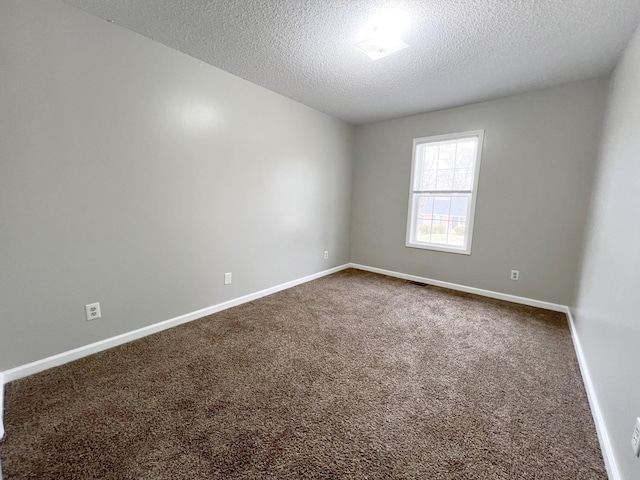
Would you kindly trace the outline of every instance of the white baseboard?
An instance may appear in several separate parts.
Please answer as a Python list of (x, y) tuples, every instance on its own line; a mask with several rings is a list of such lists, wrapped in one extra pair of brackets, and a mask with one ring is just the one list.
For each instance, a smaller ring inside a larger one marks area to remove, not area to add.
[(349, 267), (361, 270), (403, 279), (413, 281), (464, 292), (525, 305), (532, 306), (554, 311), (562, 312), (566, 312), (567, 306), (518, 296), (497, 292), (482, 289), (438, 280), (372, 267), (351, 263)]
[(576, 355), (580, 369), (596, 429), (603, 457), (609, 480), (623, 480), (613, 453), (613, 450), (604, 418), (595, 391), (590, 374), (582, 348), (581, 343), (576, 330), (573, 316), (569, 307), (566, 308), (565, 312), (567, 316)]
[[(75, 360), (152, 334), (216, 313), (301, 284), (349, 268), (348, 263), (266, 289), (202, 309), (164, 321), (77, 348), (1, 372), (0, 371), (1, 385)], [(0, 426), (2, 421), (0, 415)]]
[(322, 277), (348, 268), (352, 268), (451, 289), (464, 292), (565, 313), (567, 317), (576, 354), (591, 409), (605, 464), (610, 480), (622, 480), (613, 453), (606, 427), (596, 395), (570, 310), (567, 306), (446, 282), (358, 264), (350, 263), (330, 269), (209, 307), (113, 337), (8, 370), (0, 373), (0, 438), (4, 436), (3, 413), (4, 385), (9, 382), (126, 343), (203, 317)]

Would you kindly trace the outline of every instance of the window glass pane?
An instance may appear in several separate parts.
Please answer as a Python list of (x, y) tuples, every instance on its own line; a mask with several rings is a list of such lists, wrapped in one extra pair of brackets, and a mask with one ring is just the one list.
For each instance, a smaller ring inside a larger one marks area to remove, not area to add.
[(456, 246), (463, 247), (465, 243), (465, 238), (466, 222), (458, 222), (456, 226), (453, 226), (449, 229), (448, 234), (447, 244), (452, 246)]
[(436, 190), (436, 170), (423, 170), (420, 179), (420, 183), (418, 186), (418, 190)]
[(423, 194), (415, 194), (414, 199), (414, 229), (411, 240), (416, 242), (447, 246), (464, 247), (466, 240), (466, 227), (470, 194), (443, 195)]
[(473, 167), (474, 162), (477, 143), (477, 139), (466, 139), (458, 142), (458, 147), (456, 157), (456, 168), (469, 168)]
[(452, 196), (450, 214), (452, 217), (456, 217), (462, 222), (466, 222), (467, 220), (468, 211), (470, 199), (470, 194), (460, 194)]
[(451, 200), (451, 196), (434, 196), (432, 199), (434, 206), (433, 211), (434, 215), (434, 219), (432, 223), (432, 228), (431, 243), (446, 245), (447, 243), (447, 229), (450, 215)]
[(454, 168), (456, 152), (456, 143), (446, 143), (440, 144), (438, 151), (437, 162), (437, 169), (440, 170), (450, 169)]
[(416, 151), (416, 169), (414, 183), (414, 190), (429, 191), (450, 191), (471, 190), (473, 186), (474, 167), (477, 139), (464, 139), (459, 141), (452, 141), (418, 145)]
[(434, 190), (436, 186), (436, 177), (435, 173), (437, 165), (437, 155), (438, 147), (431, 145), (418, 145), (416, 151), (416, 169), (414, 183), (414, 190)]
[(451, 190), (471, 190), (473, 186), (473, 170), (469, 168), (461, 168), (455, 170), (455, 175), (452, 182), (452, 186)]
[(425, 170), (423, 174), (422, 185), (421, 190), (435, 190), (437, 183), (436, 184), (437, 178), (436, 174), (437, 170)]
[(454, 169), (442, 169), (435, 172), (436, 179), (435, 184), (435, 190), (453, 190), (454, 178)]
[(424, 153), (424, 170), (431, 170), (436, 168), (437, 157), (437, 153), (438, 147), (433, 145), (423, 145)]
[(414, 230), (412, 233), (413, 241), (424, 243), (429, 243), (431, 240), (431, 228), (433, 217), (433, 200), (429, 195), (421, 194), (414, 196), (414, 205), (413, 212), (416, 214), (414, 220)]

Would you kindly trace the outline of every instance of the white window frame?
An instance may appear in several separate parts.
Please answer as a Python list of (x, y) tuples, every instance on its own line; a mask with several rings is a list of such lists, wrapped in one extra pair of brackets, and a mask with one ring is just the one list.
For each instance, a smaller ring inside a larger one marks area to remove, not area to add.
[[(414, 138), (413, 144), (407, 220), (406, 241), (406, 247), (469, 255), (471, 254), (472, 239), (480, 168), (483, 146), (484, 130), (470, 131), (426, 137)], [(416, 154), (419, 146), (424, 144), (465, 139), (471, 137), (477, 137), (477, 145), (472, 190), (443, 191), (431, 190), (415, 190), (416, 170)], [(442, 194), (471, 193), (467, 216), (467, 226), (465, 230), (466, 244), (461, 247), (450, 246), (440, 244), (411, 241), (411, 235), (415, 228), (415, 222), (416, 216), (413, 211), (415, 195), (427, 193), (432, 194)]]

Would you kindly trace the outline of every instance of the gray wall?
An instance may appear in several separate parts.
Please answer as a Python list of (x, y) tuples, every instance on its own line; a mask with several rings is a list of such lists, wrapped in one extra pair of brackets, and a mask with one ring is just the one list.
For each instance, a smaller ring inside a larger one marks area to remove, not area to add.
[[(352, 130), (351, 126), (57, 1), (0, 1), (0, 371), (349, 262)], [(93, 322), (84, 321), (84, 304), (101, 301), (103, 318)], [(233, 285), (223, 287), (223, 272), (233, 272)], [(323, 250), (330, 250), (330, 260), (323, 260)]]
[(611, 89), (589, 231), (576, 307), (574, 313), (576, 326), (617, 461), (624, 479), (640, 479), (640, 462), (632, 453), (630, 442), (636, 417), (640, 417), (640, 158), (640, 29), (627, 49), (611, 80)]
[[(581, 251), (588, 202), (592, 185), (606, 95), (606, 79), (596, 79), (479, 104), (372, 124), (356, 128), (354, 154), (351, 253), (352, 262), (459, 284), (566, 305), (573, 298)], [(413, 138), (485, 128), (485, 137), (479, 183), (471, 256), (404, 247), (405, 240), (412, 144)], [(520, 281), (511, 281), (508, 275), (512, 269), (520, 269)]]

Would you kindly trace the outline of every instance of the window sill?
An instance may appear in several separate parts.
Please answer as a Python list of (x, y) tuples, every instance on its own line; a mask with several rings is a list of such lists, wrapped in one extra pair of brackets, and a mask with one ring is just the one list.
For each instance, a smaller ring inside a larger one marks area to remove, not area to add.
[(440, 252), (460, 254), (466, 255), (470, 255), (471, 251), (470, 247), (466, 249), (460, 248), (450, 247), (432, 244), (412, 243), (406, 243), (405, 246), (410, 248), (414, 248), (426, 250), (431, 250)]

